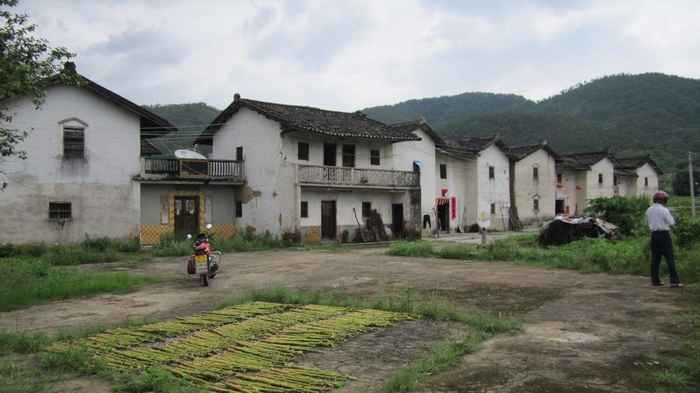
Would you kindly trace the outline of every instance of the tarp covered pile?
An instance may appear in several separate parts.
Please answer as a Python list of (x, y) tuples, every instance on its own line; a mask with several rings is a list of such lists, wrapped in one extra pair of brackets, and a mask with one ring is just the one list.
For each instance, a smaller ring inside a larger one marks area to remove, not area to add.
[(539, 235), (538, 241), (542, 246), (551, 245), (560, 245), (569, 243), (587, 237), (604, 237), (610, 239), (616, 239), (619, 235), (617, 226), (601, 219), (592, 217), (570, 217), (558, 216), (544, 226)]

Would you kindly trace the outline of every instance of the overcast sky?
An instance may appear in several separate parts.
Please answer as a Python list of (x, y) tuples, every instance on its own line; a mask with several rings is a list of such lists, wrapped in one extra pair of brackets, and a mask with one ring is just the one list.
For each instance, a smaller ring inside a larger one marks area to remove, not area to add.
[(79, 72), (139, 104), (205, 102), (221, 109), (230, 103), (235, 91), (248, 98), (350, 111), (370, 106), (394, 103), (408, 99), (480, 91), (520, 94), (532, 99), (543, 99), (579, 82), (614, 73), (662, 72), (700, 78), (700, 1), (534, 0), (530, 1), (386, 0), (267, 1), (87, 0), (20, 0), (17, 10), (26, 11), (39, 26), (39, 34), (49, 39), (54, 46), (65, 46), (76, 53)]

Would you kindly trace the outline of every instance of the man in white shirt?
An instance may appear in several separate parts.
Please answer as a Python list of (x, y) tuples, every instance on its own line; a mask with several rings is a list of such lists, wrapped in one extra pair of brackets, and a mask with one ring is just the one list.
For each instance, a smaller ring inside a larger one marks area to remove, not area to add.
[(675, 225), (675, 221), (666, 205), (668, 201), (668, 194), (662, 190), (653, 195), (653, 205), (647, 209), (646, 214), (647, 222), (651, 231), (651, 280), (653, 286), (662, 286), (659, 276), (659, 269), (662, 256), (665, 256), (669, 272), (671, 287), (677, 288), (682, 287), (677, 274), (673, 249), (672, 239), (670, 233), (671, 227)]

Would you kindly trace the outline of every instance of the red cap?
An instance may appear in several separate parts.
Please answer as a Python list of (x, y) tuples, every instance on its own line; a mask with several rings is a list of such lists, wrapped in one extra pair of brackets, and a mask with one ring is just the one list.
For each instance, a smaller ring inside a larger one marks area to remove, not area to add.
[(653, 197), (653, 201), (656, 202), (665, 202), (668, 200), (669, 196), (666, 192), (662, 191), (657, 191), (659, 192), (654, 193)]

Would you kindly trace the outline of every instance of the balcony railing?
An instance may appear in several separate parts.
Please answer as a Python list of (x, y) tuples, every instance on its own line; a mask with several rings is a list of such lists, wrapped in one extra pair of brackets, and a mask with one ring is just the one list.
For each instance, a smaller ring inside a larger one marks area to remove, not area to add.
[(356, 168), (324, 166), (303, 165), (299, 165), (299, 182), (303, 184), (319, 185), (340, 186), (395, 187), (419, 187), (420, 183), (419, 174), (415, 172), (391, 170), (364, 169)]
[(158, 159), (144, 158), (142, 161), (141, 177), (147, 179), (185, 179), (230, 180), (241, 181), (245, 180), (244, 162), (231, 160), (202, 160), (180, 159)]

